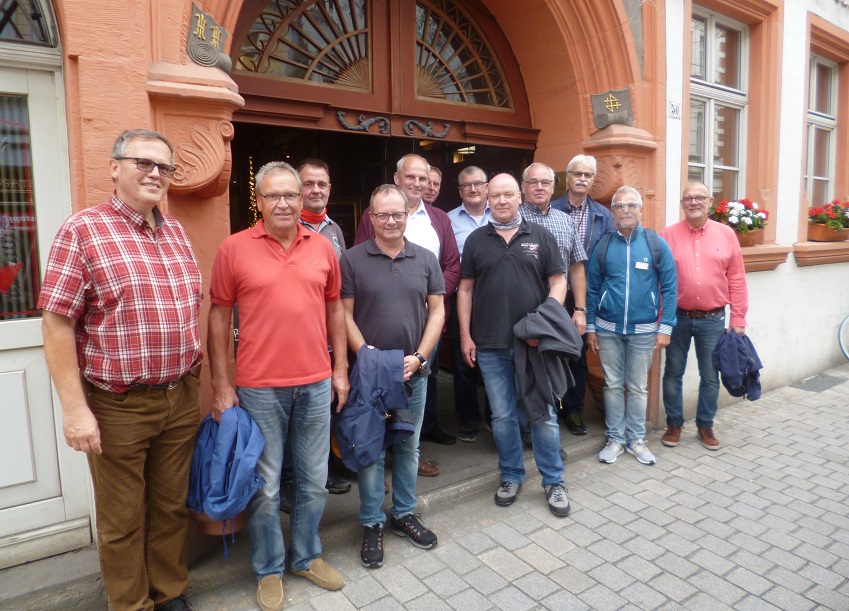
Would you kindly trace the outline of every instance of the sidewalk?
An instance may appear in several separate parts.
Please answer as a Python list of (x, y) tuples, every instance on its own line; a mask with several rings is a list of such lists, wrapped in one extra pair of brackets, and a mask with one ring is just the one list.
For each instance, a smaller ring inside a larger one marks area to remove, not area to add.
[[(423, 520), (441, 539), (437, 548), (427, 552), (388, 532), (385, 538), (386, 560), (383, 569), (365, 570), (358, 560), (361, 532), (355, 517), (356, 492), (331, 499), (337, 518), (323, 522), (324, 560), (341, 571), (347, 584), (340, 592), (325, 592), (302, 578), (286, 575), (286, 609), (560, 609), (679, 608), (700, 609), (849, 609), (849, 365), (843, 365), (810, 380), (770, 392), (757, 402), (744, 401), (721, 409), (714, 427), (723, 448), (713, 453), (702, 448), (689, 421), (678, 448), (662, 447), (658, 430), (649, 436), (648, 445), (658, 458), (656, 466), (643, 466), (624, 453), (613, 466), (600, 464), (594, 455), (602, 445), (599, 422), (593, 423), (591, 435), (580, 441), (565, 432), (564, 441), (573, 444), (565, 474), (573, 513), (560, 520), (549, 513), (537, 475), (530, 476), (514, 506), (498, 509), (491, 498), (497, 484), (494, 455), (486, 463), (488, 474), (451, 483), (435, 478), (419, 504)], [(247, 533), (239, 533), (226, 561), (220, 546), (192, 566), (189, 595), (197, 610), (255, 609), (255, 581), (249, 570)], [(56, 588), (50, 596), (9, 596), (9, 587), (19, 587), (41, 562), (0, 572), (0, 609), (101, 608)], [(484, 432), (475, 443), (439, 448), (425, 443), (424, 455), (490, 451), (491, 437)], [(69, 554), (53, 560), (69, 574), (74, 570)], [(450, 461), (439, 459), (444, 471)]]

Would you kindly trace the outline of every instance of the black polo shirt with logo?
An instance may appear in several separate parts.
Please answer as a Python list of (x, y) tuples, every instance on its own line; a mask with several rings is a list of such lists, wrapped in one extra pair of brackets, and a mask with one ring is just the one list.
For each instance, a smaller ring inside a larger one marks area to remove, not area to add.
[(471, 335), (478, 349), (504, 349), (513, 347), (513, 325), (527, 314), (535, 310), (549, 296), (548, 277), (566, 271), (555, 237), (545, 228), (523, 220), (517, 232), (507, 244), (490, 223), (473, 231), (465, 242), (461, 264), (461, 278), (471, 278), (475, 280), (472, 309)]

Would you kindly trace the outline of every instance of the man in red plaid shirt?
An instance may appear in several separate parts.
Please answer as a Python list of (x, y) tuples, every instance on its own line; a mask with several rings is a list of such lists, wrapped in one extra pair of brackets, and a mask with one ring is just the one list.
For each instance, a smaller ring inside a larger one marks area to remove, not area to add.
[(188, 239), (179, 223), (159, 210), (174, 173), (172, 145), (160, 133), (133, 129), (118, 136), (111, 154), (110, 171), (116, 189), (109, 201), (75, 214), (63, 224), (52, 245), (38, 306), (43, 309), (44, 354), (62, 405), (64, 437), (69, 446), (87, 454), (94, 487), (101, 572), (110, 601), (116, 610), (163, 609), (171, 611), (193, 609), (185, 596), (188, 574), (182, 554), (188, 522), (186, 499), (191, 459), (200, 411), (199, 379), (197, 373), (201, 359), (198, 318), (202, 292), (201, 275)]

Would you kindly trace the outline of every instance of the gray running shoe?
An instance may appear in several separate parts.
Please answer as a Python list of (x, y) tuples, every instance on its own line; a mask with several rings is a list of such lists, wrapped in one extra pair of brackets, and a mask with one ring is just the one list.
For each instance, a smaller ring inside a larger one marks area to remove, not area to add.
[(604, 447), (598, 456), (599, 461), (603, 463), (611, 464), (615, 462), (618, 456), (622, 454), (624, 450), (623, 444), (613, 440), (609, 439)]
[(556, 516), (560, 517), (564, 517), (568, 515), (570, 511), (570, 505), (566, 494), (566, 490), (562, 484), (557, 484), (545, 487), (546, 494), (550, 511)]
[(654, 456), (646, 447), (644, 440), (635, 440), (627, 443), (626, 448), (627, 452), (635, 456), (640, 463), (647, 465), (654, 465), (656, 461)]
[(510, 505), (514, 502), (519, 491), (521, 490), (522, 484), (508, 481), (502, 481), (498, 489), (495, 494), (495, 504), (501, 506), (506, 506)]

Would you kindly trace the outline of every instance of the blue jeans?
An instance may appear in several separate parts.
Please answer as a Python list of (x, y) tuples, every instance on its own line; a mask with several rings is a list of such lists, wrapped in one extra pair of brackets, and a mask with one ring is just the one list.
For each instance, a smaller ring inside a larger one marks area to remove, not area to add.
[(696, 416), (696, 424), (698, 428), (712, 428), (717, 409), (717, 404), (719, 393), (719, 375), (712, 362), (712, 353), (717, 343), (725, 332), (725, 312), (716, 315), (695, 319), (681, 315), (677, 316), (677, 323), (673, 330), (670, 343), (666, 350), (666, 364), (662, 383), (663, 389), (663, 400), (669, 426), (683, 426), (683, 384), (682, 380), (686, 367), (691, 338), (694, 340), (700, 378)]
[[(647, 375), (651, 365), (652, 354), (656, 339), (656, 333), (646, 333), (627, 335), (597, 329), (600, 357), (605, 377), (604, 398), (606, 431), (607, 439), (623, 443), (644, 439), (647, 398)], [(628, 388), (627, 408), (624, 389)]]
[[(520, 419), (526, 423), (527, 419), (517, 403), (518, 394), (514, 371), (514, 349), (477, 350), (477, 363), (481, 371), (492, 411), (492, 430), (498, 453), (502, 480), (522, 484), (526, 474), (523, 461), (524, 454), (520, 430)], [(542, 475), (542, 485), (547, 486), (563, 482), (563, 463), (559, 453), (560, 441), (559, 428), (554, 407), (549, 405), (549, 420), (542, 422), (531, 428), (534, 455), (537, 467)]]
[[(416, 507), (416, 483), (418, 471), (419, 441), (426, 397), (427, 377), (413, 377), (410, 381), (413, 390), (409, 405), (415, 425), (415, 433), (403, 441), (393, 445), (392, 488), (392, 504), (391, 515), (397, 519), (413, 513)], [(358, 473), (358, 485), (360, 497), (360, 507), (359, 518), (362, 525), (368, 527), (385, 522), (386, 516), (381, 508), (384, 498), (384, 468), (385, 450), (380, 455), (376, 463)]]
[[(279, 514), (279, 495), (281, 468), (287, 441), (292, 443), (294, 498), (290, 521), (291, 528), (290, 563), (292, 570), (306, 570), (315, 558), (322, 554), (318, 528), (328, 494), (326, 487), (329, 441), (331, 385), (329, 379), (301, 386), (256, 388), (238, 387), (237, 391), (241, 405), (257, 423), (265, 438), (265, 446), (258, 463), (258, 471), (267, 484), (259, 490), (248, 505), (248, 524), (251, 542), (251, 566), (258, 579), (271, 574), (283, 575), (286, 565), (286, 551)], [(291, 439), (287, 439), (290, 418), (292, 420)]]

